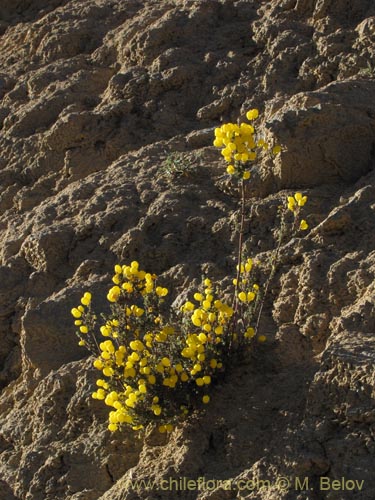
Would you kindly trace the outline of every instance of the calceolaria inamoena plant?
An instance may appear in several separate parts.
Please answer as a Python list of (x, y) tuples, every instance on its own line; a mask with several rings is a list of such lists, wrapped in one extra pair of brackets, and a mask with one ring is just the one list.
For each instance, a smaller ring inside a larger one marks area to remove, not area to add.
[[(114, 269), (113, 284), (107, 295), (111, 311), (109, 315), (102, 315), (103, 321), (98, 325), (97, 315), (91, 309), (91, 292), (85, 292), (79, 305), (72, 310), (80, 345), (85, 347), (95, 355), (94, 367), (100, 372), (92, 397), (103, 402), (110, 407), (108, 429), (114, 432), (122, 426), (130, 426), (135, 432), (154, 422), (162, 433), (171, 431), (176, 423), (192, 411), (209, 403), (211, 388), (239, 352), (245, 352), (254, 340), (265, 341), (265, 336), (258, 333), (259, 322), (266, 294), (273, 275), (284, 232), (280, 230), (278, 243), (273, 255), (268, 278), (262, 287), (253, 280), (254, 261), (250, 257), (243, 257), (243, 231), (245, 215), (245, 184), (251, 177), (251, 167), (262, 150), (269, 150), (269, 145), (257, 135), (254, 122), (258, 117), (258, 110), (252, 109), (245, 115), (250, 123), (227, 123), (215, 129), (214, 146), (219, 147), (227, 164), (227, 173), (238, 181), (241, 201), (236, 275), (233, 280), (233, 296), (225, 297), (217, 284), (206, 276), (199, 290), (177, 311), (165, 311), (164, 297), (170, 292), (159, 283), (156, 275), (141, 268), (136, 259), (128, 264), (117, 264)], [(308, 198), (298, 192), (287, 198), (282, 214), (282, 228), (285, 223), (287, 213), (293, 213), (292, 231), (306, 230), (308, 226), (306, 220), (300, 220), (300, 212)], [(275, 155), (282, 149), (275, 145), (271, 151)]]

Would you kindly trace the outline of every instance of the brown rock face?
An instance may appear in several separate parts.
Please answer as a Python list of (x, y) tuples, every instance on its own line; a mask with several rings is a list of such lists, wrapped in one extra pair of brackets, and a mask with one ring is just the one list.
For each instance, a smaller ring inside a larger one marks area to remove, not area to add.
[[(375, 5), (373, 0), (166, 0), (161, 2), (150, 0), (1, 0), (0, 5), (0, 445), (0, 500), (220, 499), (295, 500), (370, 500), (374, 499), (375, 381), (375, 172)], [(226, 176), (218, 151), (211, 146), (214, 126), (243, 117), (252, 106), (261, 108), (266, 133), (282, 145), (282, 152), (273, 162), (265, 159), (253, 168), (246, 208), (250, 220), (244, 236), (247, 253), (266, 262), (274, 245), (276, 208), (293, 189), (307, 192), (310, 230), (304, 238), (295, 238), (280, 249), (280, 260), (261, 326), (268, 339), (216, 389), (204, 414), (193, 416), (167, 437), (148, 430), (142, 441), (129, 432), (109, 433), (106, 427), (107, 409), (90, 397), (95, 381), (91, 360), (77, 344), (69, 312), (84, 291), (90, 289), (100, 310), (114, 263), (138, 259), (142, 266), (158, 274), (171, 291), (171, 300), (179, 304), (200, 280), (202, 271), (225, 283), (234, 268), (236, 191)], [(183, 157), (183, 173), (166, 171), (165, 164), (176, 153)], [(217, 482), (188, 490), (184, 481), (201, 477)]]

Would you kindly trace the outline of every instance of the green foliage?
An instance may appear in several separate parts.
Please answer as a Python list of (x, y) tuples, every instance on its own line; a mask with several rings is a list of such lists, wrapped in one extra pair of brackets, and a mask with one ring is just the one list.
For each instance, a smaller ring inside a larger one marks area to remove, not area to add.
[[(291, 233), (308, 228), (307, 222), (300, 219), (300, 212), (308, 198), (299, 192), (288, 197), (281, 211), (281, 226), (278, 243), (270, 262), (268, 278), (262, 287), (254, 281), (254, 261), (249, 257), (243, 259), (244, 184), (250, 177), (250, 164), (257, 158), (256, 149), (268, 150), (265, 142), (257, 137), (253, 126), (244, 124), (225, 124), (215, 131), (215, 146), (223, 148), (223, 157), (229, 164), (227, 172), (239, 181), (241, 189), (241, 215), (236, 276), (233, 280), (233, 292), (229, 297), (210, 278), (204, 278), (200, 288), (176, 311), (166, 307), (165, 298), (170, 291), (160, 284), (156, 275), (141, 269), (137, 261), (115, 266), (112, 285), (107, 294), (111, 312), (98, 323), (97, 316), (91, 307), (92, 297), (90, 292), (85, 292), (79, 305), (71, 310), (79, 339), (79, 345), (87, 347), (95, 356), (94, 366), (100, 373), (92, 398), (103, 401), (110, 407), (108, 429), (113, 432), (125, 425), (140, 431), (149, 424), (157, 424), (160, 432), (170, 432), (175, 424), (194, 410), (209, 403), (212, 388), (231, 364), (247, 352), (254, 341), (266, 341), (265, 336), (257, 332), (265, 298), (273, 277), (280, 247), (286, 233), (288, 213), (292, 218)], [(191, 166), (182, 155), (177, 154), (166, 159), (166, 169), (172, 174), (184, 174)], [(246, 115), (252, 121), (258, 117), (258, 110), (250, 110)], [(279, 154), (281, 147), (275, 146), (272, 154)]]
[(192, 155), (187, 153), (179, 152), (173, 152), (168, 154), (166, 158), (163, 162), (161, 166), (161, 172), (164, 177), (169, 178), (187, 177), (195, 172), (197, 172), (199, 159), (197, 155)]
[(359, 72), (359, 75), (364, 77), (371, 78), (375, 78), (375, 65), (374, 65), (368, 61), (367, 62), (366, 68), (362, 68)]

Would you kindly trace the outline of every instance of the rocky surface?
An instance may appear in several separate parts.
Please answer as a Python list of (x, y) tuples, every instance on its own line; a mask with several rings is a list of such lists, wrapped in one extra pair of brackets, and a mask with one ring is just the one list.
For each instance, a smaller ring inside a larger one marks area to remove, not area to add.
[[(373, 461), (375, 442), (374, 380), (375, 344), (374, 284), (375, 266), (375, 6), (372, 0), (174, 0), (156, 1), (120, 0), (2, 0), (0, 7), (0, 284), (0, 458), (1, 499), (8, 500), (102, 500), (174, 498), (204, 500), (245, 499), (321, 500), (374, 499)], [(238, 207), (235, 189), (226, 176), (219, 153), (211, 145), (214, 126), (241, 117), (253, 106), (262, 110), (264, 130), (284, 147), (274, 163), (265, 158), (255, 169), (247, 195), (248, 224), (245, 244), (250, 254), (264, 260), (273, 248), (276, 208), (291, 190), (302, 189), (309, 195), (309, 231), (303, 239), (296, 238), (281, 248), (280, 263), (262, 325), (269, 342), (255, 347), (250, 360), (230, 373), (204, 414), (192, 418), (166, 438), (150, 430), (142, 441), (129, 432), (110, 434), (106, 429), (106, 409), (89, 397), (95, 376), (85, 353), (77, 346), (69, 312), (84, 289), (93, 289), (99, 307), (115, 262), (135, 259), (162, 277), (176, 303), (199, 282), (202, 270), (221, 281), (233, 273), (234, 214)], [(144, 484), (139, 491), (128, 481), (138, 479), (200, 478), (221, 480), (270, 479), (270, 487), (229, 491), (219, 486), (206, 491), (149, 491)], [(320, 477), (364, 481), (362, 491), (319, 490)], [(296, 491), (295, 478), (309, 478), (309, 491)], [(290, 487), (282, 489), (276, 478), (291, 477)]]

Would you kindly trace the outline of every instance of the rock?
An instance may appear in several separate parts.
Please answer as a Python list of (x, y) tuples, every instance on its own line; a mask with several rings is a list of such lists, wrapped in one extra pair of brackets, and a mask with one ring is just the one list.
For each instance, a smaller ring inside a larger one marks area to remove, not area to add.
[[(274, 135), (285, 149), (276, 164), (275, 175), (278, 188), (299, 186), (310, 187), (328, 183), (353, 183), (372, 170), (374, 165), (372, 153), (375, 119), (369, 105), (375, 94), (375, 83), (371, 81), (344, 81), (337, 83), (333, 83), (315, 92), (297, 94), (281, 109), (270, 115), (269, 124)], [(295, 151), (301, 151), (300, 145), (304, 144), (304, 152), (299, 158)]]

